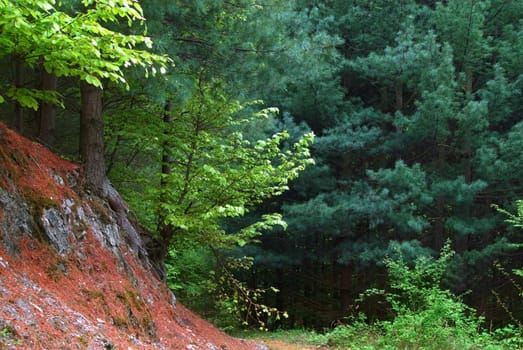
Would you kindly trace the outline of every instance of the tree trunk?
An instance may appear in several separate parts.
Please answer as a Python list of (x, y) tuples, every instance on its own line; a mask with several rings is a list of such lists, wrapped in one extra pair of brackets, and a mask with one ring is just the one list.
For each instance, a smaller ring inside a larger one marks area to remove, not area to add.
[[(15, 55), (13, 58), (14, 66), (14, 85), (17, 89), (23, 87), (23, 62), (21, 58)], [(24, 130), (24, 126), (23, 109), (19, 102), (15, 101), (14, 106), (14, 120), (13, 125), (15, 129), (21, 134), (22, 134)]]
[(340, 282), (340, 292), (341, 310), (344, 315), (348, 315), (350, 312), (352, 300), (352, 295), (353, 291), (352, 280), (353, 274), (352, 267), (348, 265), (342, 265), (338, 267), (341, 269)]
[[(168, 182), (167, 177), (172, 171), (172, 166), (173, 160), (170, 154), (171, 143), (170, 140), (170, 130), (173, 119), (172, 114), (172, 101), (168, 101), (165, 106), (163, 118), (164, 126), (164, 140), (162, 146), (162, 160), (161, 171), (160, 194), (160, 203), (164, 203), (167, 199), (165, 193), (168, 189)], [(166, 258), (168, 253), (168, 249), (175, 232), (175, 228), (171, 225), (166, 223), (166, 213), (160, 208), (158, 219), (158, 231), (160, 235), (160, 243), (159, 260), (163, 262)]]
[[(54, 104), (46, 102), (40, 104), (40, 108), (38, 113), (39, 119), (39, 128), (38, 139), (44, 144), (49, 146), (53, 145), (55, 136), (56, 120), (56, 110)], [(42, 68), (41, 81), (41, 86), (42, 90), (48, 90), (55, 91), (57, 87), (57, 78), (54, 74), (46, 72), (44, 68)]]
[(136, 227), (129, 220), (127, 215), (128, 211), (128, 206), (119, 194), (110, 183), (107, 177), (106, 173), (104, 157), (104, 128), (102, 114), (102, 90), (82, 80), (80, 84), (81, 98), (81, 115), (80, 148), (87, 185), (95, 194), (107, 200), (111, 208), (117, 215), (118, 224), (126, 233), (126, 239), (130, 246), (146, 264), (151, 264), (148, 254), (143, 245), (143, 241)]
[(468, 95), (472, 94), (473, 90), (473, 73), (471, 68), (469, 67), (468, 66), (465, 70), (465, 91), (467, 95)]
[(403, 108), (404, 103), (403, 90), (403, 86), (402, 82), (398, 79), (395, 83), (395, 110), (401, 112)]
[[(447, 213), (445, 200), (442, 198), (437, 198), (435, 205), (435, 220), (432, 238), (432, 248), (437, 251), (440, 251), (444, 244), (447, 235), (445, 226), (447, 217)], [(448, 144), (450, 144), (450, 139), (437, 145), (438, 149), (438, 167), (441, 171), (445, 168), (448, 156), (449, 150)], [(452, 130), (452, 127), (449, 128)]]
[(102, 114), (102, 93), (101, 89), (83, 81), (80, 83), (81, 99), (81, 122), (80, 151), (88, 186), (99, 195), (104, 196), (104, 184), (106, 181), (106, 173), (104, 157), (104, 141), (103, 137), (104, 130)]
[[(472, 164), (471, 160), (473, 156), (473, 152), (469, 142), (463, 149), (464, 157), (464, 167), (465, 177), (466, 183), (472, 183)], [(473, 92), (473, 74), (470, 68), (468, 68), (465, 73), (466, 78), (465, 87), (465, 91), (467, 96), (471, 96)]]
[[(164, 136), (165, 138), (162, 147), (162, 164), (161, 171), (162, 175), (167, 175), (171, 174), (172, 169), (171, 169), (173, 161), (172, 157), (170, 155), (170, 149), (171, 145), (169, 137), (170, 137), (170, 130), (171, 124), (173, 120), (172, 113), (172, 101), (168, 101), (165, 106), (163, 119), (164, 125)], [(167, 186), (166, 178), (162, 176), (161, 183), (161, 187), (163, 188)]]

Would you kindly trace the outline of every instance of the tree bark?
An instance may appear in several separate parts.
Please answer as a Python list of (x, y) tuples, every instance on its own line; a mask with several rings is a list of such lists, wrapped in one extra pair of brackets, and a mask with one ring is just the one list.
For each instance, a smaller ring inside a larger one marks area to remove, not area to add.
[[(14, 66), (14, 85), (17, 89), (23, 87), (23, 78), (24, 80), (23, 73), (24, 73), (23, 68), (23, 62), (21, 58), (15, 55), (13, 58)], [(21, 134), (23, 134), (24, 128), (23, 108), (19, 102), (15, 101), (14, 106), (14, 120), (13, 125), (15, 129)]]
[[(473, 152), (469, 143), (464, 148), (463, 152), (464, 154), (464, 167), (465, 177), (466, 183), (472, 183), (472, 164), (471, 160), (473, 156)], [(465, 73), (466, 79), (465, 87), (465, 91), (467, 96), (471, 96), (473, 92), (473, 74), (470, 68), (468, 68)]]
[[(435, 220), (432, 241), (432, 248), (437, 251), (440, 251), (444, 244), (446, 236), (446, 230), (445, 226), (447, 215), (446, 207), (445, 202), (443, 198), (436, 198), (435, 211), (436, 216)], [(444, 169), (447, 161), (448, 153), (448, 148), (446, 144), (442, 143), (437, 146), (438, 148), (438, 165), (439, 169)]]
[(102, 114), (102, 93), (101, 89), (81, 80), (80, 86), (81, 96), (81, 120), (80, 151), (85, 173), (86, 180), (89, 187), (99, 195), (104, 196), (104, 184), (106, 180), (106, 173), (104, 157), (104, 143), (103, 134), (104, 130)]
[[(39, 127), (38, 138), (44, 145), (52, 146), (54, 142), (55, 137), (56, 119), (56, 110), (54, 104), (47, 102), (42, 102), (38, 113), (39, 119)], [(41, 86), (42, 90), (46, 90), (55, 91), (57, 87), (57, 79), (56, 75), (47, 72), (42, 67), (41, 80)]]
[[(164, 128), (164, 133), (165, 139), (163, 143), (162, 156), (162, 175), (166, 175), (170, 174), (172, 170), (171, 168), (173, 161), (172, 157), (170, 155), (170, 146), (171, 146), (169, 138), (170, 133), (169, 129), (173, 120), (172, 113), (172, 101), (168, 101), (165, 106), (163, 119), (165, 130)], [(166, 182), (164, 177), (162, 177), (161, 184), (162, 188), (166, 186)]]
[(404, 105), (403, 86), (402, 82), (398, 79), (395, 83), (395, 110), (401, 112), (403, 108)]
[(350, 312), (352, 300), (352, 295), (353, 291), (352, 280), (353, 274), (352, 267), (348, 265), (342, 265), (338, 267), (341, 269), (340, 280), (340, 291), (341, 311), (347, 316)]
[[(163, 118), (164, 126), (164, 141), (162, 147), (161, 184), (160, 182), (160, 203), (167, 201), (165, 192), (168, 186), (168, 181), (166, 177), (172, 172), (172, 166), (173, 160), (170, 154), (171, 143), (169, 139), (171, 124), (173, 120), (172, 113), (172, 101), (168, 101), (165, 106)], [(175, 232), (175, 228), (166, 223), (166, 215), (163, 210), (159, 209), (158, 225), (158, 229), (160, 236), (160, 242), (161, 248), (159, 252), (159, 259), (164, 262), (167, 255), (168, 249)]]
[(84, 167), (84, 173), (87, 185), (95, 194), (107, 200), (111, 208), (117, 215), (117, 222), (120, 227), (126, 234), (125, 238), (129, 245), (145, 263), (150, 264), (150, 261), (142, 239), (138, 231), (136, 226), (131, 223), (127, 215), (128, 211), (128, 206), (119, 194), (110, 183), (106, 174), (104, 155), (104, 129), (102, 113), (102, 90), (82, 80), (80, 84), (81, 98), (81, 115), (80, 148), (82, 160)]

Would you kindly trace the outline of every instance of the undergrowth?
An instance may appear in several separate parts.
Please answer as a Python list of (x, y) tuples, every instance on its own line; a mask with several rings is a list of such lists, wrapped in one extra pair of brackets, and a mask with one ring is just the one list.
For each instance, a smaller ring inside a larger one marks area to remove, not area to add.
[(386, 261), (390, 283), (389, 290), (369, 290), (363, 294), (362, 298), (372, 295), (382, 296), (394, 312), (393, 319), (368, 323), (364, 314), (348, 320), (348, 324), (337, 327), (326, 335), (328, 347), (336, 349), (430, 349), (438, 350), (443, 349), (451, 350), (474, 349), (523, 349), (523, 337), (522, 328), (515, 326), (509, 326), (490, 332), (482, 327), (484, 319), (476, 314), (475, 310), (464, 304), (462, 300), (447, 290), (441, 289), (441, 280), (450, 260), (454, 253), (448, 242), (442, 250), (439, 258), (419, 257), (413, 267), (409, 267), (401, 258), (394, 260), (390, 259)]
[(452, 350), (477, 349), (495, 350), (500, 349), (523, 349), (523, 329), (518, 325), (510, 325), (490, 332), (483, 328), (484, 319), (476, 314), (475, 310), (465, 305), (463, 301), (449, 291), (441, 288), (441, 280), (453, 253), (448, 242), (442, 250), (439, 258), (419, 257), (413, 266), (409, 266), (402, 258), (386, 261), (390, 283), (390, 287), (386, 290), (371, 289), (362, 294), (362, 299), (372, 295), (382, 297), (390, 306), (394, 314), (391, 319), (369, 322), (363, 313), (347, 319), (345, 325), (340, 325), (324, 334), (303, 330), (276, 331), (267, 334), (251, 333), (243, 336), (252, 338), (281, 340), (291, 343), (336, 349), (368, 350), (373, 349), (387, 350), (398, 349)]

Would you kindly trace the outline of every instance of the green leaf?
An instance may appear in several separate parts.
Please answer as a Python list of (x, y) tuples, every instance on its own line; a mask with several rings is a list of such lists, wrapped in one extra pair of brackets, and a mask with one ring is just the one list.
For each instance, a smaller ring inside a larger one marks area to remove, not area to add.
[(90, 84), (97, 87), (102, 87), (101, 81), (97, 78), (96, 77), (91, 75), (87, 75), (86, 77), (85, 75), (85, 81)]
[(37, 110), (38, 108), (38, 103), (36, 99), (31, 96), (25, 95), (23, 95), (19, 94), (21, 95), (16, 95), (15, 98), (20, 104), (21, 106), (33, 109), (33, 110)]

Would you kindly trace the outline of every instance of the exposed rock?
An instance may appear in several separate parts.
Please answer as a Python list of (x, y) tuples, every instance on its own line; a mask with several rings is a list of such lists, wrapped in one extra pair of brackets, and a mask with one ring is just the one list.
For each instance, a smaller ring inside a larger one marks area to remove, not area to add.
[(256, 347), (256, 349), (261, 350), (271, 350), (268, 347), (262, 344), (257, 344)]
[(61, 216), (69, 216), (64, 211), (53, 208), (44, 209), (40, 221), (43, 228), (50, 242), (58, 253), (62, 255), (68, 253), (71, 247), (70, 243), (73, 236), (73, 228), (63, 219), (67, 219)]
[(19, 252), (19, 248), (17, 244), (17, 240), (12, 240), (12, 237), (21, 237), (31, 235), (31, 228), (36, 225), (30, 213), (30, 208), (21, 195), (17, 192), (8, 192), (7, 190), (0, 186), (0, 208), (2, 208), (3, 213), (0, 219), (0, 238), (4, 246), (11, 255), (17, 255)]

